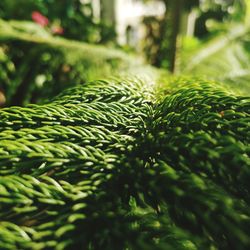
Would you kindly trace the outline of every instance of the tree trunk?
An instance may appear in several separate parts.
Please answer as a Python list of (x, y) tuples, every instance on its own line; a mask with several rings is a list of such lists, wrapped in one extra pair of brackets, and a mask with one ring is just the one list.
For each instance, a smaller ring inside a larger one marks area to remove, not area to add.
[(169, 63), (169, 68), (170, 72), (174, 73), (175, 72), (176, 62), (177, 44), (177, 40), (179, 32), (181, 20), (181, 15), (183, 4), (183, 0), (165, 0), (166, 8), (166, 29), (167, 36), (164, 38), (169, 40), (169, 47), (167, 50), (167, 55)]

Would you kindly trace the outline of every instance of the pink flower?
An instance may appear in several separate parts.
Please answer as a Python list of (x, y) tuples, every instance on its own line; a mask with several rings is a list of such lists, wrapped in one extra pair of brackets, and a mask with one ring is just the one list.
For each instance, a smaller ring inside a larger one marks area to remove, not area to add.
[(62, 34), (64, 33), (64, 29), (60, 26), (52, 26), (51, 30), (53, 34), (63, 35)]
[(47, 17), (43, 16), (40, 12), (36, 11), (33, 11), (32, 14), (32, 20), (43, 27), (47, 26), (49, 23), (49, 21)]

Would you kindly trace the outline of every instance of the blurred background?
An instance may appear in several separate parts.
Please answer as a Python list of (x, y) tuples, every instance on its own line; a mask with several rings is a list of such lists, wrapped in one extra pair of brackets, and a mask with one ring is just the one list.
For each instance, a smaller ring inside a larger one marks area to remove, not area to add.
[[(0, 0), (0, 101), (1, 105), (21, 105), (32, 102), (36, 102), (60, 92), (70, 82), (81, 82), (101, 76), (107, 75), (114, 70), (129, 67), (123, 63), (131, 59), (125, 59), (126, 55), (143, 57), (147, 63), (175, 74), (185, 74), (203, 76), (213, 79), (227, 81), (231, 88), (237, 85), (237, 89), (242, 89), (245, 93), (250, 91), (249, 83), (250, 75), (249, 62), (250, 40), (250, 0), (245, 0)], [(107, 50), (95, 51), (99, 45), (104, 45)], [(85, 46), (92, 44), (91, 48)], [(78, 41), (77, 45), (73, 40)]]

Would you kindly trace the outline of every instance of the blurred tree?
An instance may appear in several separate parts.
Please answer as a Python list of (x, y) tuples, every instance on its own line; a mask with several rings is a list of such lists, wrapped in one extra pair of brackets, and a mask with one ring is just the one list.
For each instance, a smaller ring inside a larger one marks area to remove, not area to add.
[(101, 10), (100, 9), (101, 20), (101, 24), (100, 22), (101, 28), (101, 42), (104, 43), (109, 42), (107, 41), (115, 40), (116, 38), (115, 26), (116, 22), (115, 11), (115, 0), (100, 0), (100, 4)]
[(246, 17), (246, 5), (250, 0), (216, 0), (218, 1), (210, 0), (163, 0), (166, 6), (166, 11), (165, 16), (161, 19), (156, 19), (153, 17), (145, 18), (144, 22), (147, 28), (147, 37), (144, 44), (144, 50), (149, 61), (155, 66), (165, 68), (174, 73), (176, 68), (176, 57), (178, 46), (178, 36), (181, 32), (180, 26), (182, 22), (187, 26), (187, 20), (184, 20), (193, 9), (196, 9), (198, 17), (195, 24), (194, 31), (194, 35), (199, 38), (205, 38), (210, 32), (206, 22), (211, 19), (220, 22), (227, 21), (242, 22)]
[(164, 40), (168, 42), (162, 45), (160, 53), (163, 55), (167, 55), (168, 59), (168, 63), (166, 65), (170, 72), (174, 72), (175, 70), (176, 53), (177, 43), (177, 37), (179, 32), (181, 20), (181, 13), (183, 10), (183, 0), (177, 0), (173, 1), (169, 0), (165, 0), (166, 7), (165, 28), (165, 35)]
[[(162, 67), (167, 69), (171, 72), (175, 71), (176, 60), (177, 40), (178, 35), (180, 31), (181, 19), (183, 16), (184, 11), (189, 11), (195, 6), (199, 5), (199, 0), (164, 0), (166, 7), (166, 11), (165, 15), (161, 20), (157, 20), (153, 18), (147, 18), (144, 20), (145, 24), (149, 27), (148, 36), (152, 35), (154, 36), (146, 40), (145, 51), (149, 52), (147, 56), (150, 62), (154, 65), (158, 67)], [(158, 25), (159, 32), (154, 31), (155, 24), (151, 25), (150, 23), (155, 23), (159, 21), (159, 27)], [(149, 49), (151, 45), (154, 49), (153, 50)]]

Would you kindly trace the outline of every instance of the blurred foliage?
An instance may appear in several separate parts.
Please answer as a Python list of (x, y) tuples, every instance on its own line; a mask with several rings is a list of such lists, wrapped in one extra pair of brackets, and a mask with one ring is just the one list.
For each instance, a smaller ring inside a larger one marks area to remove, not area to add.
[(140, 64), (137, 59), (128, 56), (124, 53), (110, 48), (105, 48), (99, 45), (91, 45), (65, 39), (61, 38), (56, 38), (42, 28), (32, 22), (12, 21), (7, 22), (0, 19), (0, 90), (2, 89), (7, 99), (7, 105), (22, 105), (29, 102), (35, 103), (52, 97), (59, 93), (64, 89), (71, 86), (84, 83), (85, 81), (107, 76), (118, 71), (120, 72), (124, 71), (135, 64)]
[[(232, 22), (244, 22), (247, 15), (247, 1), (241, 0), (220, 0), (216, 1), (208, 0), (191, 0), (193, 1), (184, 0), (179, 2), (179, 7), (182, 11), (181, 18), (185, 18), (192, 11), (196, 11), (197, 15), (197, 19), (195, 24), (194, 33), (195, 37), (199, 39), (207, 39), (207, 37), (212, 37), (228, 29)], [(143, 50), (148, 61), (155, 66), (169, 69), (170, 61), (171, 60), (170, 56), (173, 45), (171, 45), (171, 30), (175, 30), (176, 21), (169, 20), (169, 12), (173, 11), (171, 8), (171, 4), (174, 0), (165, 0), (166, 7), (167, 11), (165, 16), (161, 17), (145, 17), (143, 21), (146, 28), (146, 37), (143, 43)], [(183, 20), (183, 24), (187, 25), (187, 20)], [(185, 36), (185, 33), (180, 35)]]
[(147, 59), (152, 65), (159, 66), (167, 66), (165, 65), (164, 64), (165, 60), (164, 62), (165, 55), (159, 53), (160, 45), (161, 44), (163, 43), (162, 39), (163, 23), (164, 23), (163, 18), (148, 17), (144, 17), (143, 22), (146, 28), (146, 31), (145, 38), (142, 43), (143, 51)]
[[(184, 38), (183, 41), (179, 56), (179, 73), (184, 73), (192, 75), (206, 76), (209, 79), (226, 82), (228, 89), (232, 89), (240, 94), (249, 95), (250, 91), (250, 71), (249, 67), (250, 63), (250, 34), (249, 17), (250, 1), (232, 1), (228, 2), (224, 1), (220, 1), (221, 5), (223, 3), (225, 4), (220, 6), (230, 12), (223, 22), (210, 21), (207, 27), (210, 35), (205, 39), (198, 39), (194, 37)], [(215, 9), (216, 5), (211, 1), (206, 2), (210, 3)]]
[(250, 55), (249, 51), (250, 45), (250, 28), (239, 24), (238, 25), (232, 26), (220, 34), (209, 40), (202, 42), (193, 38), (185, 39), (184, 46), (180, 54), (180, 72), (188, 74), (201, 76), (227, 83), (228, 89), (233, 89), (240, 94), (249, 95), (250, 91), (250, 71), (249, 67), (250, 63)]
[(115, 36), (114, 28), (103, 23), (97, 22), (93, 17), (93, 11), (90, 3), (83, 3), (78, 0), (18, 0), (20, 1), (12, 0), (0, 0), (0, 17), (7, 20), (11, 19), (22, 20), (31, 20), (31, 15), (33, 11), (38, 11), (48, 18), (51, 25), (57, 25), (62, 27), (64, 31), (63, 36), (67, 38), (85, 41), (91, 43), (96, 43), (113, 40)]
[(244, 0), (220, 0), (216, 1), (208, 0), (201, 0), (200, 5), (198, 10), (199, 16), (196, 22), (195, 31), (195, 36), (202, 38), (203, 37), (209, 35), (210, 31), (208, 25), (207, 26), (209, 20), (214, 20), (218, 22), (222, 22), (233, 21), (239, 22), (244, 21), (244, 19), (246, 15), (246, 1)]

